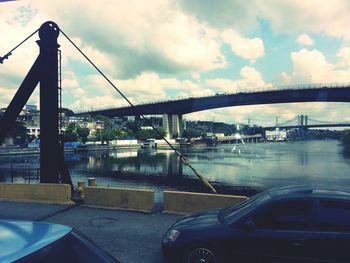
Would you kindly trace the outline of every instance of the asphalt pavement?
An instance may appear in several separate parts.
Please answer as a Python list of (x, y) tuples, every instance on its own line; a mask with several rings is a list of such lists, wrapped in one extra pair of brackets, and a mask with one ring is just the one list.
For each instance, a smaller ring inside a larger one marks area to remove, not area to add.
[(82, 206), (78, 205), (74, 206), (17, 202), (8, 202), (0, 201), (0, 218), (5, 219), (13, 219), (42, 221), (67, 225), (86, 236), (123, 263), (136, 263), (140, 262), (147, 263), (159, 263), (164, 262), (161, 250), (161, 240), (166, 230), (181, 216), (172, 214), (158, 213), (153, 213), (149, 214), (137, 212), (96, 208)]

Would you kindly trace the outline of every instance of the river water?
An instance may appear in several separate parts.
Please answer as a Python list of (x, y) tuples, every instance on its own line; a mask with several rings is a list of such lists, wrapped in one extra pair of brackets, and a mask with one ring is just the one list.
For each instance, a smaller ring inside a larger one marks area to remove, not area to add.
[[(245, 187), (255, 189), (263, 189), (280, 186), (300, 184), (319, 184), (350, 187), (350, 159), (345, 158), (342, 153), (342, 148), (338, 141), (332, 140), (307, 141), (276, 143), (241, 144), (236, 145), (228, 144), (211, 147), (196, 148), (192, 147), (181, 150), (187, 157), (194, 168), (223, 192), (233, 187)], [(67, 153), (65, 157), (74, 183), (80, 180), (87, 181), (87, 177), (96, 177), (98, 186), (107, 186), (141, 188), (149, 188), (159, 190), (171, 189), (175, 190), (206, 191), (202, 184), (198, 181), (192, 171), (180, 163), (178, 157), (169, 149), (133, 149), (126, 150), (79, 153)], [(19, 182), (23, 181), (23, 177), (15, 173), (16, 176), (12, 179), (4, 167), (24, 167), (28, 166), (34, 168), (39, 166), (37, 154), (24, 156), (1, 157), (0, 181), (10, 181)]]

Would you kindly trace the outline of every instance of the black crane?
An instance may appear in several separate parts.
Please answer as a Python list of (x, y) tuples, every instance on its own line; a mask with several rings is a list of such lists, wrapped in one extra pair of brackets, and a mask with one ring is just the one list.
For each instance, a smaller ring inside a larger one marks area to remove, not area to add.
[[(24, 79), (0, 121), (0, 144), (5, 138), (7, 133), (13, 125), (16, 119), (30, 97), (37, 85), (40, 83), (40, 183), (67, 183), (72, 185), (68, 170), (64, 162), (63, 137), (59, 132), (59, 88), (59, 45), (57, 42), (60, 30), (58, 26), (54, 22), (48, 21), (41, 25), (39, 32), (39, 39), (37, 42), (40, 52), (33, 65)], [(0, 59), (7, 59), (11, 52), (10, 52)]]

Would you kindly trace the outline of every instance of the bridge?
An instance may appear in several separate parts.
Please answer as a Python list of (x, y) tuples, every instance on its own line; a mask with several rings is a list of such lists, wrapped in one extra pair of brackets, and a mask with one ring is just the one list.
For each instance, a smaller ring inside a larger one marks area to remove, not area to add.
[(208, 96), (155, 102), (135, 105), (135, 107), (127, 106), (128, 107), (111, 108), (88, 111), (78, 112), (75, 115), (91, 115), (89, 116), (103, 115), (109, 117), (136, 116), (139, 115), (163, 115), (163, 127), (167, 132), (170, 137), (182, 135), (182, 115), (199, 111), (217, 108), (251, 105), (287, 103), (306, 102), (350, 102), (350, 84), (311, 84), (309, 85), (302, 85), (279, 87), (256, 91), (232, 93), (225, 93)]
[[(305, 126), (302, 127), (309, 128), (328, 128), (345, 127), (350, 127), (350, 123), (336, 123), (332, 124), (313, 124)], [(264, 129), (269, 130), (274, 129), (277, 127), (281, 129), (290, 129), (299, 128), (302, 126), (298, 125), (289, 125), (285, 126), (276, 126), (264, 127)]]
[[(276, 123), (276, 125), (272, 126), (264, 127), (265, 130), (269, 130), (276, 129), (277, 127), (281, 129), (293, 129), (297, 128), (301, 129), (314, 128), (321, 128), (350, 127), (350, 122), (336, 122), (322, 121), (311, 118), (310, 119), (308, 115), (298, 115), (298, 116), (290, 120), (288, 120), (282, 123)], [(309, 124), (311, 120), (312, 124)]]

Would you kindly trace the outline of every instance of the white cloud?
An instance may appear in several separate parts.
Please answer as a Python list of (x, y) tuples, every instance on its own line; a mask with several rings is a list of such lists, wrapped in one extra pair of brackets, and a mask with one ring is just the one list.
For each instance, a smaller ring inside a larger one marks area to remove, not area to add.
[[(342, 67), (340, 63), (339, 65), (329, 63), (323, 53), (316, 49), (310, 50), (305, 49), (301, 49), (300, 51), (291, 53), (291, 58), (293, 65), (293, 71), (291, 74), (283, 73), (282, 77), (286, 82), (297, 83), (322, 83), (341, 82), (346, 83), (350, 82), (350, 67)], [(347, 49), (342, 49), (337, 55), (343, 58), (343, 62), (346, 56), (342, 57), (344, 55), (347, 53)]]
[(259, 58), (265, 55), (264, 48), (264, 44), (261, 38), (253, 38), (251, 39), (242, 37), (237, 31), (233, 30), (227, 30), (222, 33), (222, 35), (223, 41), (229, 44), (231, 48), (232, 52), (241, 57), (250, 60), (253, 64)]
[[(288, 122), (290, 124), (297, 124), (297, 116), (302, 114), (309, 116), (309, 119), (314, 119), (324, 121), (344, 122), (350, 119), (347, 114), (349, 111), (347, 103), (334, 103), (315, 102), (311, 103), (295, 103), (283, 104), (261, 105), (240, 106), (234, 107), (228, 107), (203, 111), (187, 114), (183, 118), (194, 121), (199, 120), (206, 120), (223, 121), (231, 124), (235, 123), (248, 124), (248, 118), (250, 119), (250, 123), (265, 126), (271, 126), (275, 125), (277, 116), (279, 124), (284, 124)], [(310, 124), (314, 121), (310, 120)]]
[(67, 90), (67, 89), (69, 90), (74, 89), (79, 87), (79, 81), (78, 81), (75, 73), (71, 71), (67, 70), (62, 73), (62, 82), (63, 92)]
[(305, 34), (301, 34), (303, 35), (299, 35), (296, 40), (297, 42), (298, 43), (304, 45), (313, 45), (314, 43), (314, 41), (309, 35)]
[(348, 67), (350, 70), (350, 46), (348, 46), (340, 49), (337, 54), (338, 58), (341, 60), (339, 64), (339, 66)]
[(76, 92), (77, 98), (73, 103), (69, 105), (69, 108), (75, 110), (73, 111), (80, 110), (88, 110), (95, 109), (108, 108), (114, 106), (112, 107), (117, 107), (126, 106), (124, 100), (120, 99), (116, 99), (112, 97), (108, 96), (96, 96), (91, 98), (89, 97), (84, 96), (80, 96), (80, 91)]
[(321, 33), (330, 36), (350, 40), (350, 27), (348, 26), (350, 14), (350, 2), (347, 0), (306, 0), (253, 0), (249, 1), (241, 0), (223, 0), (214, 2), (210, 0), (190, 0), (192, 1), (181, 0), (180, 2), (183, 10), (188, 13), (193, 15), (201, 21), (205, 22), (217, 28), (235, 28), (245, 32), (252, 29), (257, 29), (259, 25), (259, 19), (263, 19), (269, 21), (274, 32), (282, 33), (299, 34), (306, 32)]
[[(2, 35), (7, 36), (5, 40), (0, 42), (0, 53), (7, 51), (41, 25), (44, 21), (51, 20), (55, 21), (101, 69), (135, 101), (163, 98), (167, 97), (166, 90), (178, 91), (188, 95), (207, 91), (201, 89), (195, 82), (187, 80), (180, 80), (170, 76), (180, 73), (192, 74), (199, 76), (201, 72), (225, 67), (227, 63), (220, 49), (222, 43), (218, 36), (218, 31), (197, 21), (194, 17), (184, 14), (172, 0), (156, 1), (141, 3), (135, 0), (111, 2), (107, 0), (97, 2), (75, 1), (49, 2), (42, 0), (24, 2), (23, 1), (2, 3), (0, 13), (2, 18), (0, 25)], [(116, 92), (102, 79), (91, 77), (95, 70), (88, 71), (81, 63), (88, 64), (85, 60), (61, 34), (58, 40), (63, 56), (63, 94), (69, 104), (72, 99), (81, 100), (84, 96), (86, 104), (92, 102), (86, 98), (97, 96), (116, 96)], [(39, 49), (35, 42), (39, 37), (36, 35), (16, 51), (0, 68), (1, 84), (5, 88), (17, 89), (37, 56)], [(160, 78), (159, 73), (166, 73), (171, 77)], [(114, 103), (114, 101), (104, 100), (101, 104)], [(79, 106), (78, 102), (73, 105)]]
[(4, 107), (8, 107), (7, 106), (9, 102), (13, 97), (16, 91), (14, 90), (10, 90), (6, 88), (2, 87), (0, 87), (0, 95), (1, 93), (0, 102), (0, 108)]
[(187, 13), (193, 15), (201, 21), (209, 24), (218, 28), (223, 28), (234, 27), (246, 30), (250, 28), (255, 27), (258, 25), (256, 18), (257, 12), (257, 0), (252, 0), (248, 1), (244, 0), (222, 0), (218, 1), (206, 0), (179, 0), (182, 10)]
[(245, 66), (240, 70), (240, 74), (242, 77), (242, 79), (236, 80), (225, 79), (219, 78), (210, 79), (206, 80), (206, 85), (212, 88), (217, 89), (221, 91), (228, 92), (239, 92), (251, 90), (262, 89), (272, 86), (266, 83), (262, 78), (261, 73), (252, 67)]
[[(250, 38), (247, 30), (259, 26), (258, 18), (269, 21), (274, 33), (289, 34), (296, 36), (303, 34), (319, 34), (344, 39), (344, 46), (337, 54), (339, 60), (334, 64), (330, 63), (320, 51), (303, 49), (292, 53), (291, 58), (293, 65), (293, 71), (282, 74), (287, 83), (310, 82), (349, 81), (350, 49), (345, 42), (350, 40), (350, 28), (348, 22), (350, 15), (350, 3), (346, 0), (317, 0), (303, 1), (287, 0), (283, 1), (275, 0), (224, 0), (215, 2), (207, 0), (182, 1), (158, 0), (148, 2), (115, 0), (85, 1), (64, 1), (29, 0), (2, 3), (0, 11), (0, 27), (2, 36), (6, 36), (0, 43), (0, 55), (7, 51), (47, 20), (54, 20), (82, 49), (126, 94), (135, 103), (172, 97), (180, 97), (210, 95), (218, 91), (246, 90), (270, 86), (264, 80), (263, 76), (254, 67), (244, 66), (240, 69), (241, 78), (236, 80), (215, 77), (216, 71), (226, 67), (228, 63), (221, 50), (223, 41), (231, 46), (232, 52), (252, 63), (266, 54), (263, 40), (259, 37)], [(61, 36), (59, 42), (63, 51), (64, 81), (64, 103), (73, 109), (106, 106), (118, 106), (126, 104), (111, 87), (92, 70), (88, 72), (84, 58)], [(7, 105), (34, 61), (38, 53), (35, 36), (0, 66), (0, 104)], [(261, 116), (265, 109), (269, 118), (277, 114), (286, 117), (292, 116), (293, 112), (287, 105), (285, 110), (274, 106), (268, 107), (245, 107), (196, 113), (203, 117), (231, 120), (237, 116), (243, 121), (247, 115)], [(37, 103), (38, 99), (36, 92), (29, 102)], [(207, 71), (211, 71), (212, 80), (205, 80)], [(307, 44), (313, 42), (304, 38), (300, 43)], [(188, 76), (192, 76), (192, 80), (182, 80)], [(264, 39), (265, 43), (270, 39)]]
[[(110, 79), (130, 101), (135, 104), (152, 102), (156, 101), (165, 100), (183, 97), (206, 95), (212, 95), (213, 91), (206, 89), (202, 89), (199, 84), (188, 80), (179, 80), (175, 78), (161, 78), (157, 73), (143, 73), (132, 79), (125, 80), (119, 79)], [(112, 87), (99, 75), (92, 75), (86, 76), (83, 80), (79, 80), (73, 72), (66, 72), (67, 79), (65, 79), (63, 93), (67, 99), (69, 96), (69, 101), (73, 100), (76, 102), (70, 104), (73, 110), (79, 109), (80, 107), (89, 108), (96, 106), (100, 104), (104, 107), (115, 107), (125, 105), (127, 105), (126, 101), (120, 96), (116, 90)], [(170, 96), (166, 94), (169, 91), (175, 92), (177, 95)], [(90, 89), (86, 89), (81, 82), (84, 82)]]
[[(182, 12), (172, 0), (162, 1), (141, 2), (136, 0), (126, 1), (116, 1), (112, 2), (107, 0), (96, 1), (87, 3), (83, 0), (73, 1), (48, 2), (43, 0), (37, 0), (31, 4), (38, 12), (58, 22), (59, 26), (71, 37), (79, 38), (84, 49), (97, 50), (109, 60), (108, 70), (118, 77), (133, 77), (145, 71), (152, 71), (165, 73), (192, 72), (204, 71), (221, 68), (226, 65), (226, 61), (220, 50), (220, 42), (217, 38), (217, 31), (200, 23), (194, 18)], [(93, 59), (94, 55), (87, 52)]]
[[(270, 21), (272, 27), (276, 32), (289, 33), (311, 32), (318, 33), (323, 33), (329, 36), (350, 40), (349, 15), (350, 17), (350, 3), (346, 0), (310, 0), (306, 1), (300, 0), (286, 0), (282, 1), (278, 0), (270, 0), (266, 1), (260, 1), (258, 4), (257, 16), (259, 15)], [(251, 4), (248, 1), (247, 4)]]

